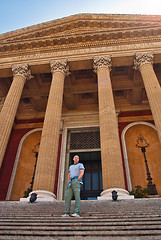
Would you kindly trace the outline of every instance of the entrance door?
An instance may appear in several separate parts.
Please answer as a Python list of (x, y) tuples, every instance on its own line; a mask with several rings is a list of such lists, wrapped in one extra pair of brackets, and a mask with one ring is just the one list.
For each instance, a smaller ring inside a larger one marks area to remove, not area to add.
[(97, 198), (103, 190), (102, 181), (102, 177), (101, 158), (101, 152), (99, 151), (91, 151), (89, 152), (75, 152), (70, 153), (70, 164), (73, 164), (72, 160), (74, 156), (74, 155), (78, 155), (80, 159), (80, 163), (83, 163), (85, 168), (85, 173), (83, 177), (83, 183), (84, 183), (81, 188), (81, 199), (84, 200), (88, 200), (97, 199)]

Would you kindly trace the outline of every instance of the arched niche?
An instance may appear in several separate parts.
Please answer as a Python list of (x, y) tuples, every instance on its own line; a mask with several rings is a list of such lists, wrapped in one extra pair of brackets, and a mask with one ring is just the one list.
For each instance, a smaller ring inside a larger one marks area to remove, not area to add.
[(24, 191), (26, 191), (30, 186), (30, 182), (31, 182), (34, 170), (35, 160), (36, 160), (35, 155), (32, 151), (33, 150), (35, 145), (40, 141), (42, 130), (41, 128), (37, 128), (30, 131), (25, 134), (20, 141), (16, 157), (15, 162), (13, 169), (9, 187), (6, 200), (19, 201), (19, 199), (23, 197), (24, 195)]
[(136, 185), (140, 185), (142, 188), (147, 187), (147, 183), (149, 182), (145, 179), (147, 179), (146, 168), (143, 154), (141, 151), (141, 149), (136, 147), (137, 140), (140, 133), (145, 138), (149, 144), (149, 146), (146, 150), (146, 157), (147, 159), (150, 172), (153, 179), (153, 183), (155, 183), (159, 195), (161, 195), (161, 167), (160, 169), (161, 161), (161, 147), (156, 130), (155, 126), (153, 124), (145, 122), (136, 122), (130, 124), (124, 128), (121, 138), (122, 138), (122, 142), (123, 150), (125, 165), (127, 180), (128, 186), (128, 190), (130, 191), (135, 188)]

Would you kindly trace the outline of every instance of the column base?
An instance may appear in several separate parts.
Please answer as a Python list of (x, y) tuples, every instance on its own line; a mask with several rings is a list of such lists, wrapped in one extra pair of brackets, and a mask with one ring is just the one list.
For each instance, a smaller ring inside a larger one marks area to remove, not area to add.
[(134, 196), (133, 195), (129, 195), (129, 192), (123, 189), (119, 188), (112, 188), (105, 190), (100, 194), (102, 195), (96, 198), (99, 200), (112, 200), (112, 191), (114, 190), (116, 191), (118, 196), (118, 200), (125, 199), (134, 199)]
[(30, 198), (32, 193), (36, 193), (37, 195), (36, 203), (37, 202), (44, 202), (42, 201), (52, 202), (57, 201), (55, 194), (52, 193), (48, 191), (40, 190), (36, 190), (34, 191), (33, 191), (29, 193), (29, 197), (25, 198), (20, 198), (20, 201), (23, 202), (29, 202)]

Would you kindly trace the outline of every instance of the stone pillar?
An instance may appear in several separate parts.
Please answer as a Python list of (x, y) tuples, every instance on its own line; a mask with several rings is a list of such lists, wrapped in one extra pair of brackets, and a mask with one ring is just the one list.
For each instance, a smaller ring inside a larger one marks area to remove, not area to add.
[(50, 63), (52, 75), (52, 80), (47, 106), (42, 133), (40, 145), (38, 158), (33, 188), (33, 192), (36, 192), (38, 195), (38, 200), (47, 201), (55, 201), (54, 188), (56, 171), (58, 147), (61, 122), (62, 106), (64, 86), (64, 82), (65, 76), (68, 70), (66, 61), (54, 61)]
[(153, 69), (153, 54), (149, 53), (137, 53), (139, 54), (135, 54), (134, 65), (135, 69), (139, 69), (141, 73), (145, 88), (150, 106), (155, 124), (160, 142), (161, 144), (161, 88), (155, 73)]
[(27, 64), (23, 64), (25, 65), (15, 65), (12, 67), (13, 75), (13, 81), (10, 88), (3, 105), (2, 109), (0, 113), (0, 166), (1, 166), (6, 149), (10, 135), (14, 121), (17, 110), (21, 96), (26, 79), (30, 79), (31, 77), (31, 73), (29, 69)]
[(119, 198), (128, 198), (128, 193), (125, 189), (124, 176), (123, 171), (122, 158), (121, 154), (119, 138), (118, 129), (118, 124), (115, 107), (112, 89), (110, 75), (111, 65), (111, 56), (101, 57), (94, 58), (94, 69), (97, 74), (98, 82), (98, 88), (99, 110), (100, 133), (101, 147), (102, 173), (103, 181), (103, 190), (104, 190), (101, 194), (101, 199), (106, 199), (111, 198), (111, 192), (115, 189), (118, 193)]

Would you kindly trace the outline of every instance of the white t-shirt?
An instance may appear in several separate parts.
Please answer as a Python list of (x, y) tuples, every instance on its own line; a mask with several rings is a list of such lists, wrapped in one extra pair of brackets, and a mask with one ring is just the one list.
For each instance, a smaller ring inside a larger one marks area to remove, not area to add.
[(83, 164), (81, 163), (76, 163), (78, 164), (74, 164), (69, 167), (70, 177), (70, 179), (75, 178), (73, 177), (78, 177), (80, 173), (80, 170), (84, 170), (85, 169)]

